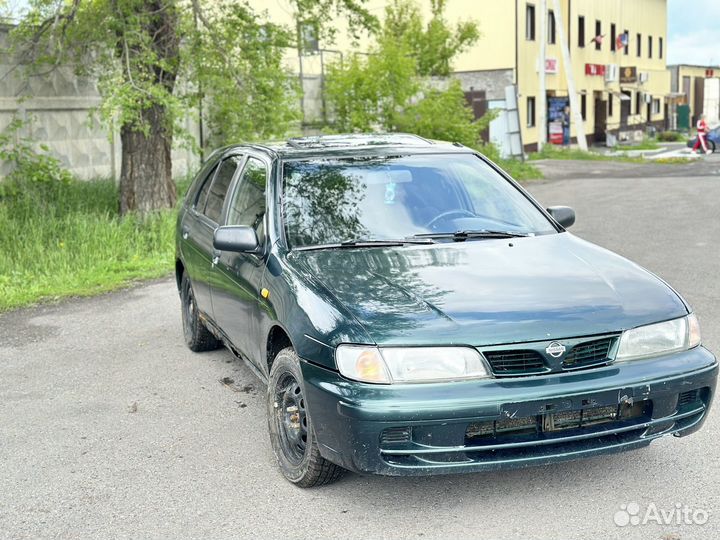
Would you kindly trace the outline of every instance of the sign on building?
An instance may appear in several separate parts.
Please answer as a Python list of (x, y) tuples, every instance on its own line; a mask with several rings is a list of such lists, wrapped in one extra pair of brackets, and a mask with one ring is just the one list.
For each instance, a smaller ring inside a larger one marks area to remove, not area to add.
[(621, 68), (620, 73), (620, 84), (627, 84), (636, 83), (638, 78), (637, 71), (637, 67), (631, 67), (627, 66)]
[(585, 74), (589, 76), (604, 76), (606, 72), (606, 66), (599, 64), (589, 64), (585, 63)]
[(550, 74), (557, 74), (558, 72), (558, 59), (556, 58), (546, 58), (545, 61), (545, 73)]

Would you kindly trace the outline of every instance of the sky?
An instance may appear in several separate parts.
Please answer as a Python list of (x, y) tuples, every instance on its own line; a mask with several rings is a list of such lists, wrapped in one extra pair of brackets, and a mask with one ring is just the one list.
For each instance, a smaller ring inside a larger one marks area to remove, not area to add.
[[(667, 60), (668, 64), (679, 63), (720, 66), (720, 0), (668, 0), (668, 37)], [(27, 0), (0, 0), (0, 6), (9, 7), (16, 12), (20, 10), (27, 5)], [(625, 2), (631, 2), (635, 0), (621, 0)], [(606, 0), (594, 0), (600, 2)]]
[(674, 64), (678, 63), (720, 66), (720, 0), (668, 0), (668, 64)]

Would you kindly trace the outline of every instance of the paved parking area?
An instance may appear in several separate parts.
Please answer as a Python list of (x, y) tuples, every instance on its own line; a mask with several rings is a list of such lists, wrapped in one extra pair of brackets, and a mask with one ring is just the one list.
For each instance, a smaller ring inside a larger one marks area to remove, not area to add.
[[(660, 440), (647, 449), (614, 456), (508, 472), (410, 479), (350, 476), (327, 488), (304, 491), (287, 484), (275, 468), (267, 436), (262, 386), (247, 368), (225, 351), (191, 354), (182, 344), (178, 300), (172, 280), (166, 279), (114, 294), (0, 315), (0, 538), (218, 538), (241, 537), (274, 538), (614, 538), (720, 538), (720, 452), (720, 414), (716, 409), (701, 432), (685, 439)], [(528, 187), (543, 204), (572, 204), (579, 219), (572, 232), (632, 258), (669, 281), (694, 305), (702, 323), (706, 345), (720, 353), (720, 248), (720, 176), (660, 178), (615, 174), (581, 180), (562, 180), (532, 184)], [(615, 525), (614, 516), (629, 503), (637, 503), (641, 517), (652, 503), (659, 513), (685, 508), (710, 512), (705, 525)]]

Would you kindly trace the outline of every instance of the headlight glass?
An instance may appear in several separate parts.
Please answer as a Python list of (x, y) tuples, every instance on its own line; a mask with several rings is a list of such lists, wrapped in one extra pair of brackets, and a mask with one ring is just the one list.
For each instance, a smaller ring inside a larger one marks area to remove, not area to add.
[(479, 352), (469, 347), (417, 347), (407, 348), (393, 347), (381, 348), (347, 345), (339, 345), (336, 351), (336, 361), (341, 374), (348, 378), (364, 382), (391, 384), (392, 383), (412, 383), (489, 377), (489, 372)]
[(625, 331), (622, 335), (616, 356), (616, 361), (623, 361), (660, 355), (688, 349), (699, 345), (701, 340), (699, 325), (694, 314), (688, 316), (660, 323), (640, 327)]

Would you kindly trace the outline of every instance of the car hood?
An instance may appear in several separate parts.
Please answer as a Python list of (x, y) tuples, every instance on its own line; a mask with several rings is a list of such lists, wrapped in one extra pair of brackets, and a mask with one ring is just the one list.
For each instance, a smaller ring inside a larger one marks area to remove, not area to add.
[(484, 240), (405, 247), (296, 251), (291, 254), (294, 263), (313, 276), (342, 307), (356, 318), (376, 344), (465, 344), (474, 346), (567, 338), (612, 332), (686, 315), (687, 309), (681, 298), (664, 282), (639, 266), (613, 253), (567, 233), (534, 237)]

